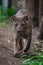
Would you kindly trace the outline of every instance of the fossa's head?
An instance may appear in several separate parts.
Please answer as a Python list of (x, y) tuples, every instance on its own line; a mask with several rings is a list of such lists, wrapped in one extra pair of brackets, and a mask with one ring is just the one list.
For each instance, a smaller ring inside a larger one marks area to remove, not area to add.
[(20, 33), (24, 31), (26, 28), (26, 24), (28, 24), (28, 13), (26, 9), (20, 9), (16, 14), (15, 16), (12, 16), (12, 19), (14, 23), (14, 27), (16, 31)]
[(12, 19), (14, 23), (13, 24), (15, 29), (18, 33), (22, 33), (25, 29), (26, 31), (26, 27), (27, 25), (25, 24), (28, 24), (28, 16), (24, 16), (23, 18), (17, 18), (16, 16), (12, 16)]

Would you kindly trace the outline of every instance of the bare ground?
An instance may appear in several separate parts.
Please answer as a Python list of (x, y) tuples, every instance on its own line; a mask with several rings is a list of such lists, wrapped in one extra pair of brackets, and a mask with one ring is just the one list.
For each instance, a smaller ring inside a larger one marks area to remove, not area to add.
[[(13, 62), (17, 60), (17, 58), (14, 58), (13, 55), (14, 55), (13, 52), (12, 43), (13, 45), (13, 36), (14, 32), (13, 34), (13, 28), (11, 27), (6, 28), (4, 27), (0, 27), (0, 65), (12, 65), (12, 61)], [(34, 46), (33, 42), (36, 40), (38, 33), (38, 29), (37, 28), (33, 28), (32, 33), (32, 41), (31, 42), (30, 51), (34, 51)], [(16, 64), (20, 65), (21, 63), (24, 59), (21, 60), (17, 63), (15, 64), (18, 65)], [(16, 51), (16, 50), (15, 49), (15, 51)]]

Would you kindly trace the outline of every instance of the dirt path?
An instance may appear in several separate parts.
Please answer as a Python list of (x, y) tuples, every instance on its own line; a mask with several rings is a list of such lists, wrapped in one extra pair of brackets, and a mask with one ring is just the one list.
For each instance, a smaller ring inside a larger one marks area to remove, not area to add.
[[(14, 58), (13, 55), (13, 51), (12, 47), (13, 37), (12, 38), (13, 33), (13, 29), (10, 27), (6, 28), (0, 28), (0, 65), (12, 65), (12, 61), (13, 63), (16, 59), (17, 61), (17, 58)], [(35, 27), (32, 31), (32, 39), (30, 49), (32, 52), (34, 48), (34, 46), (33, 42), (36, 40), (38, 33), (38, 29), (36, 28)], [(23, 60), (22, 60), (20, 61), (15, 65), (19, 64), (17, 65), (20, 65)], [(15, 49), (15, 51), (16, 51), (16, 50)]]

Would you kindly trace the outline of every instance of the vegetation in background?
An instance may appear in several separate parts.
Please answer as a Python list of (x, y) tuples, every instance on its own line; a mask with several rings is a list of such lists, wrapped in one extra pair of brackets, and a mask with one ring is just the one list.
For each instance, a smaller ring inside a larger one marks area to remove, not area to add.
[(9, 16), (15, 15), (18, 10), (18, 9), (14, 7), (15, 8), (10, 7), (12, 8), (8, 8), (7, 13), (8, 17)]
[[(14, 7), (15, 8), (11, 7), (9, 9), (8, 7), (8, 11), (7, 9), (5, 16), (6, 15), (10, 16), (15, 15), (18, 10), (18, 8)], [(3, 15), (4, 15), (4, 14), (2, 10), (2, 6), (0, 6), (0, 16)]]
[(2, 8), (0, 5), (0, 22), (1, 22), (7, 18), (5, 17), (7, 16), (3, 15)]
[(0, 6), (0, 26), (10, 26), (8, 25), (12, 23), (11, 20), (7, 20), (10, 19), (11, 16), (17, 14), (15, 13), (19, 10), (16, 8), (8, 8), (8, 11), (7, 9), (6, 14), (3, 14), (2, 6)]
[(7, 27), (11, 25), (12, 25), (12, 21), (9, 19), (10, 20), (7, 19), (2, 22), (0, 22), (0, 27)]

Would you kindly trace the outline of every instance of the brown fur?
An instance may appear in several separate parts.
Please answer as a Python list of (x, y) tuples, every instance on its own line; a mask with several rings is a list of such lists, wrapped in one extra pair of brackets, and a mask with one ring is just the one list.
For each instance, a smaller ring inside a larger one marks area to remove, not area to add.
[[(22, 15), (21, 13), (21, 17), (18, 18), (17, 14), (18, 14), (18, 12), (15, 16), (12, 16), (12, 20), (14, 21), (13, 25), (14, 25), (15, 39), (16, 44), (15, 42), (17, 50), (18, 51), (23, 49), (23, 45), (21, 44), (23, 44), (23, 40), (26, 39), (27, 41), (28, 42), (24, 44), (27, 44), (25, 49), (23, 50), (27, 52), (29, 50), (31, 41), (32, 33), (32, 26), (31, 22), (28, 17), (28, 15), (23, 15), (25, 14)], [(23, 13), (22, 9), (21, 12)], [(19, 44), (19, 48), (18, 46)], [(24, 10), (24, 12), (25, 12), (25, 11)], [(26, 12), (27, 12), (27, 11), (26, 10)]]

